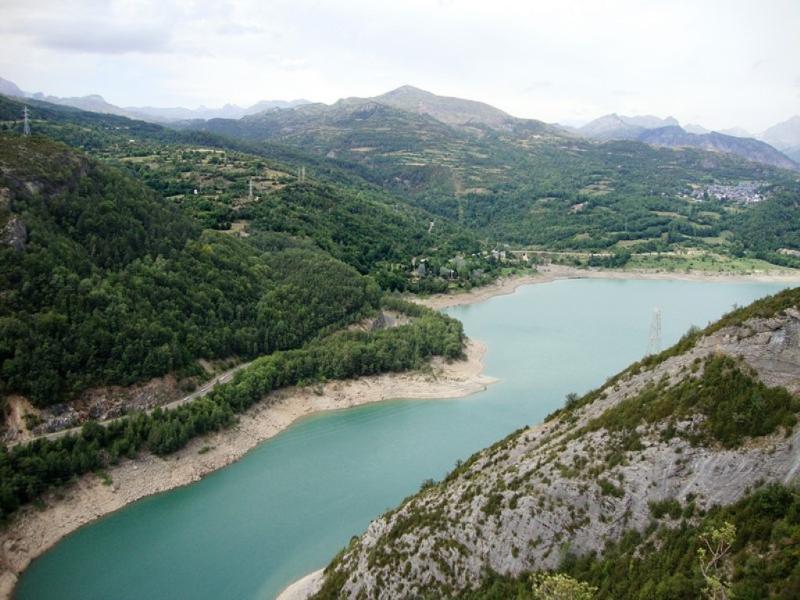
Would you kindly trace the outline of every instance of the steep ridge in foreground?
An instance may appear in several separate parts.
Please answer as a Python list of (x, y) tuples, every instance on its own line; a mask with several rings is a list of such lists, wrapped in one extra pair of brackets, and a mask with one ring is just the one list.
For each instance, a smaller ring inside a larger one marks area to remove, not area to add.
[[(351, 597), (377, 598), (444, 597), (466, 594), (476, 597), (516, 597), (519, 589), (532, 590), (529, 572), (563, 569), (597, 587), (599, 597), (630, 597), (631, 590), (611, 589), (627, 579), (638, 583), (647, 564), (658, 579), (648, 583), (655, 598), (699, 597), (708, 581), (699, 572), (696, 545), (706, 527), (739, 524), (739, 534), (734, 533), (733, 558), (719, 562), (719, 579), (736, 589), (763, 586), (753, 597), (775, 595), (799, 583), (796, 536), (800, 533), (797, 492), (791, 488), (800, 473), (800, 398), (800, 290), (794, 288), (735, 311), (702, 331), (691, 331), (676, 346), (633, 365), (581, 399), (575, 397), (541, 425), (520, 430), (461, 464), (442, 483), (425, 485), (419, 493), (376, 520), (326, 568), (318, 598)], [(685, 559), (677, 560), (674, 546), (691, 552)], [(653, 558), (656, 547), (666, 552), (663, 564)], [(761, 563), (758, 579), (746, 561)], [(765, 526), (754, 531), (747, 516)], [(619, 582), (608, 574), (627, 573)]]

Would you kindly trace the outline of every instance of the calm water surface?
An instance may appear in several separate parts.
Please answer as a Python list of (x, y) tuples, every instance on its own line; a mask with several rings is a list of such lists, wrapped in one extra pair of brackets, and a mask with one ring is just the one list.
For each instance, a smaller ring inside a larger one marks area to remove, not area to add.
[(309, 417), (248, 453), (243, 459), (193, 485), (143, 500), (74, 533), (30, 566), (16, 591), (20, 599), (270, 599), (291, 581), (326, 564), (351, 537), (361, 532), (373, 518), (416, 490), (425, 478), (441, 478), (455, 463), (522, 426), (534, 423), (562, 404), (566, 393), (587, 391), (646, 353), (653, 307), (661, 307), (664, 345), (674, 343), (692, 324), (703, 325), (732, 308), (781, 289), (780, 285), (648, 281), (570, 280), (524, 287), (512, 295), (447, 311), (464, 322), (468, 335), (487, 343), (486, 372), (503, 380), (485, 392), (464, 399), (436, 401), (393, 401)]

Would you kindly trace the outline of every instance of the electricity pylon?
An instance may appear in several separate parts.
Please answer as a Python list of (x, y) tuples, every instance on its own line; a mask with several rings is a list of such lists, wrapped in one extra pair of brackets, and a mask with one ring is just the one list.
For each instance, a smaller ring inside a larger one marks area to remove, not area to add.
[(659, 353), (661, 349), (662, 328), (661, 325), (661, 311), (660, 307), (655, 307), (653, 313), (651, 322), (647, 355), (651, 355)]
[(29, 136), (30, 134), (29, 116), (29, 112), (27, 106), (23, 106), (23, 136)]

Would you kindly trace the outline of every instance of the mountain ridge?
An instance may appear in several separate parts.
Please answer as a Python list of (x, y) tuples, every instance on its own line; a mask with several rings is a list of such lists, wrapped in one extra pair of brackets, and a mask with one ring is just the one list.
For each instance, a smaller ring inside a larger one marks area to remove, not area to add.
[(29, 98), (54, 104), (76, 108), (88, 111), (109, 114), (159, 123), (166, 123), (190, 119), (231, 118), (240, 118), (266, 110), (291, 108), (311, 103), (303, 98), (289, 101), (279, 100), (262, 100), (252, 105), (244, 107), (233, 104), (226, 104), (219, 108), (210, 108), (203, 106), (194, 109), (182, 107), (171, 107), (135, 106), (121, 107), (110, 103), (97, 93), (78, 97), (59, 97), (38, 92), (34, 93), (23, 91), (13, 82), (0, 77), (0, 94), (13, 97)]
[(672, 147), (692, 147), (734, 154), (753, 161), (793, 170), (800, 170), (800, 165), (776, 149), (765, 142), (751, 138), (746, 138), (724, 134), (720, 132), (712, 132), (704, 134), (694, 134), (687, 132), (679, 126), (648, 129), (636, 135), (636, 140), (653, 145), (660, 145)]
[[(321, 115), (328, 111), (336, 111), (343, 107), (376, 102), (403, 111), (421, 116), (427, 115), (442, 123), (481, 135), (487, 130), (512, 132), (533, 129), (535, 133), (543, 131), (551, 135), (571, 136), (576, 134), (599, 141), (634, 140), (650, 143), (647, 131), (680, 125), (674, 117), (661, 118), (653, 115), (626, 116), (613, 113), (599, 118), (579, 128), (550, 125), (538, 120), (518, 118), (484, 102), (440, 95), (409, 85), (404, 85), (374, 97), (365, 98), (353, 97), (341, 99), (332, 104), (314, 103), (301, 99), (289, 101), (277, 100), (264, 100), (248, 107), (227, 104), (219, 108), (199, 107), (195, 109), (180, 107), (120, 107), (107, 102), (102, 96), (95, 94), (79, 97), (64, 98), (24, 92), (13, 82), (0, 78), (0, 93), (11, 96), (35, 99), (89, 111), (110, 114), (159, 123), (181, 124), (220, 119), (244, 119), (278, 110), (290, 110), (306, 106), (314, 107), (308, 114)], [(800, 170), (800, 135), (797, 124), (791, 119), (772, 127), (759, 137), (769, 145), (768, 138), (781, 141), (776, 154), (751, 143), (738, 144), (712, 137), (700, 140), (684, 137), (680, 146), (692, 146), (716, 151), (731, 152), (748, 159), (788, 169)], [(750, 140), (749, 134), (741, 128), (735, 127), (718, 133)], [(692, 135), (706, 135), (707, 131), (699, 125), (689, 125)], [(789, 142), (784, 132), (791, 129)], [(664, 136), (659, 145), (671, 145), (664, 142)]]
[(376, 101), (411, 112), (416, 111), (420, 114), (427, 114), (447, 124), (462, 126), (472, 124), (479, 124), (488, 126), (492, 128), (500, 128), (515, 118), (505, 112), (486, 103), (454, 97), (437, 95), (425, 90), (408, 85), (404, 85), (400, 87), (372, 98)]
[[(796, 144), (788, 143), (783, 147), (791, 152), (792, 156), (786, 155), (777, 145), (769, 143), (767, 132), (756, 137), (739, 126), (717, 131), (712, 131), (700, 125), (690, 124), (683, 126), (673, 117), (661, 118), (649, 115), (628, 117), (613, 113), (594, 120), (576, 130), (577, 134), (600, 141), (625, 140), (634, 140), (646, 143), (674, 147), (696, 147), (708, 150), (732, 153), (747, 159), (789, 169), (800, 170), (800, 165), (795, 161), (796, 151), (795, 146), (800, 147), (800, 116), (794, 124), (791, 119), (770, 129), (773, 140), (779, 139), (779, 131), (784, 132), (794, 126), (797, 130), (790, 133), (790, 139), (796, 140)], [(744, 141), (735, 142), (731, 137)]]

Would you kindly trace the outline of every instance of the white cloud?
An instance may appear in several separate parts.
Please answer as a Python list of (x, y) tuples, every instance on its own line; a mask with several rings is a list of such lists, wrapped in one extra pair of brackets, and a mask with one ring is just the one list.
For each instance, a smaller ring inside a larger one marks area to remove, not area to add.
[(0, 27), (0, 76), (16, 81), (22, 88), (64, 95), (100, 93), (116, 104), (211, 105), (229, 102), (248, 104), (263, 98), (306, 98), (330, 102), (344, 96), (377, 94), (407, 82), (440, 93), (484, 100), (514, 114), (551, 121), (588, 119), (608, 112), (668, 114), (717, 129), (737, 124), (756, 131), (797, 112), (796, 56), (800, 56), (800, 4), (795, 0), (770, 0), (768, 10), (748, 0), (658, 0), (562, 1), (406, 0), (402, 2), (283, 0), (233, 0), (211, 3), (196, 0), (118, 0), (63, 3), (55, 0), (2, 0)]

